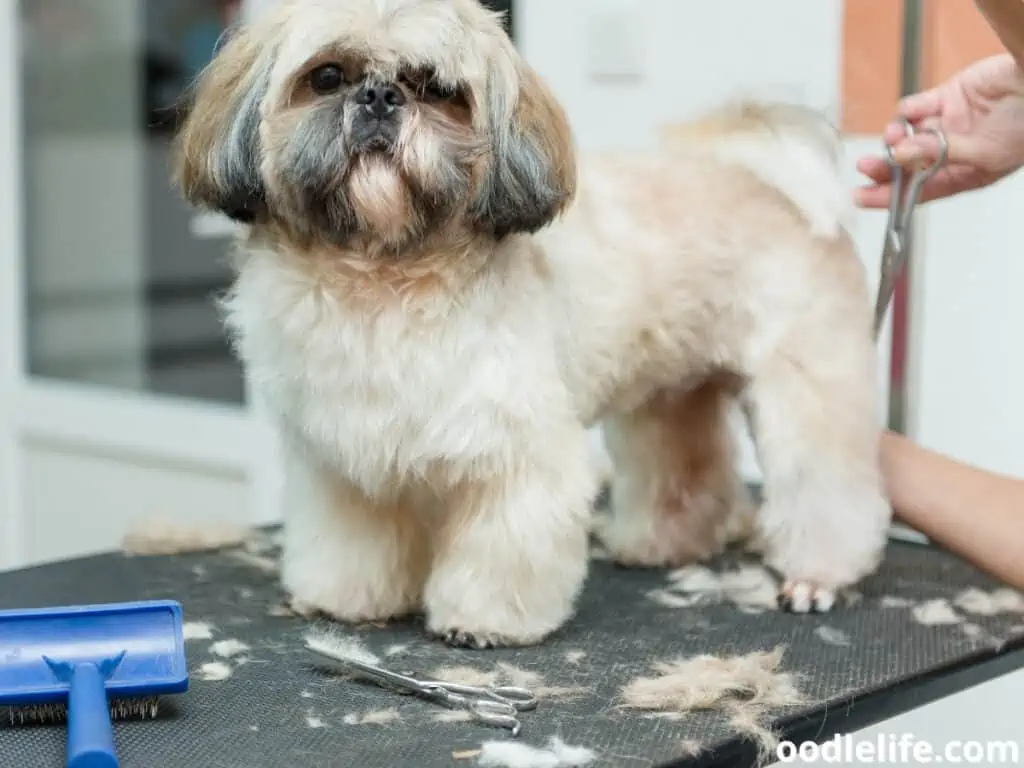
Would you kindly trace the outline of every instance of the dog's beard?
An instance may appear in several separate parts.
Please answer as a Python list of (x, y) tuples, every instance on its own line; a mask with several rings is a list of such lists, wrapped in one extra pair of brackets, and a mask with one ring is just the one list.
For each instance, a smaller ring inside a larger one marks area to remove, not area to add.
[(270, 165), (280, 167), (275, 183), (269, 184), (291, 229), (305, 239), (317, 239), (343, 247), (355, 242), (378, 245), (393, 252), (437, 232), (451, 231), (464, 215), (473, 191), (474, 172), (481, 159), (480, 145), (470, 127), (412, 112), (400, 124), (381, 123), (378, 130), (374, 125), (346, 123), (342, 109), (324, 107), (312, 110), (277, 134), (279, 150)]
[(347, 202), (358, 221), (359, 231), (367, 233), (387, 247), (395, 247), (403, 243), (412, 235), (422, 230), (421, 209), (411, 197), (409, 187), (395, 165), (393, 158), (383, 152), (370, 152), (356, 157), (352, 163), (347, 182), (348, 196)]

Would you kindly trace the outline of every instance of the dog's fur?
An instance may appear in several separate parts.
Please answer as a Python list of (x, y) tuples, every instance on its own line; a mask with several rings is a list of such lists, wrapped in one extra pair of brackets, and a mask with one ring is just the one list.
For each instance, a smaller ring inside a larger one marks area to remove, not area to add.
[[(625, 564), (658, 565), (685, 563), (716, 551), (748, 501), (735, 469), (726, 409), (739, 401), (752, 423), (767, 484), (759, 531), (794, 609), (827, 608), (835, 589), (855, 582), (876, 566), (890, 515), (876, 463), (875, 355), (864, 272), (843, 226), (847, 197), (834, 162), (835, 140), (799, 109), (746, 105), (679, 128), (655, 150), (577, 160), (567, 116), (537, 74), (520, 58), (494, 15), (472, 0), (294, 0), (232, 35), (203, 76), (179, 139), (177, 176), (187, 199), (250, 224), (226, 313), (250, 378), (275, 418), (286, 453), (284, 584), (300, 606), (347, 620), (377, 620), (425, 609), (428, 628), (458, 645), (527, 644), (539, 641), (568, 620), (586, 573), (588, 517), (598, 487), (587, 429), (603, 421), (614, 470), (612, 523), (602, 532), (613, 555)], [(354, 97), (367, 82), (400, 105), (378, 125), (366, 121)], [(333, 73), (323, 64), (337, 64), (346, 82), (331, 91)]]

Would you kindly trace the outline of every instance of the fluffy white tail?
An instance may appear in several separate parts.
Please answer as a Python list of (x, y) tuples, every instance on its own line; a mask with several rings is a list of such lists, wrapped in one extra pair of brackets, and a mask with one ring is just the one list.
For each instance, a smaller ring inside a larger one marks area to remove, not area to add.
[(805, 217), (814, 236), (833, 238), (849, 225), (854, 211), (852, 192), (844, 181), (841, 165), (843, 144), (837, 131), (824, 117), (808, 109), (794, 105), (745, 102), (723, 108), (692, 123), (670, 127), (663, 135), (669, 144), (690, 149), (701, 147), (724, 161), (741, 165), (786, 196)]

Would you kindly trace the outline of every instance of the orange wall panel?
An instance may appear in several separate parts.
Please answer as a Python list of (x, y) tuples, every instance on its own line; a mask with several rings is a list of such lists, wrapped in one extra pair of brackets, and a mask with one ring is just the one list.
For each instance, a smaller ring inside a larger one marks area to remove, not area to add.
[[(879, 134), (892, 118), (894, 107), (900, 96), (902, 76), (903, 1), (899, 0), (845, 0), (843, 10), (841, 107), (841, 125), (844, 132), (856, 134)], [(967, 4), (971, 0), (954, 0)]]
[[(965, 66), (977, 60), (1005, 50), (997, 37), (971, 0), (923, 0), (922, 36), (921, 87), (925, 88), (937, 85)], [(847, 0), (856, 3), (863, 0)]]

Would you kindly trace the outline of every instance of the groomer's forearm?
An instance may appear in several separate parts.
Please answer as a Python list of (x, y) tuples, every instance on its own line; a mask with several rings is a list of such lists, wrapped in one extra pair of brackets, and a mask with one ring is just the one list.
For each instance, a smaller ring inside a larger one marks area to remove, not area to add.
[(975, 4), (1006, 49), (1016, 60), (1019, 66), (1024, 67), (1024, 0), (975, 0)]
[(931, 452), (894, 433), (887, 433), (882, 440), (881, 460), (891, 500), (898, 518), (977, 567), (1015, 588), (1024, 589), (1024, 482), (980, 470)]

